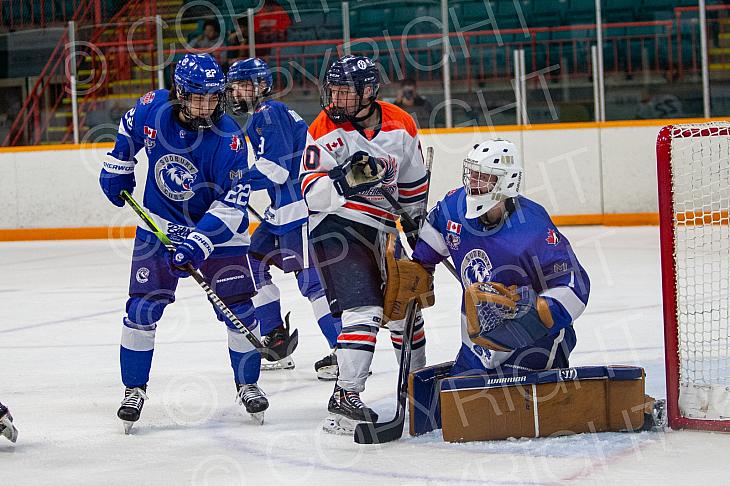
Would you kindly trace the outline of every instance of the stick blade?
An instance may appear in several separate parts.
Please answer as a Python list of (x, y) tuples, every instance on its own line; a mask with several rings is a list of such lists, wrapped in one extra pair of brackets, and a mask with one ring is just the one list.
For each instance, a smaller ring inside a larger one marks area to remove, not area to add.
[(359, 444), (380, 444), (394, 441), (400, 439), (402, 435), (404, 427), (404, 420), (405, 418), (403, 414), (396, 414), (394, 419), (386, 422), (376, 423), (357, 423), (354, 434), (354, 441)]

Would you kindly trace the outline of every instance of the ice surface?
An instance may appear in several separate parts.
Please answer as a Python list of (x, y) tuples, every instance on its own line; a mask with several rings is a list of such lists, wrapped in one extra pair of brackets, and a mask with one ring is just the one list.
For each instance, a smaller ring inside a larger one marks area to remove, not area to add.
[[(132, 436), (125, 436), (115, 413), (122, 396), (118, 365), (118, 348), (128, 279), (131, 240), (100, 241), (0, 243), (0, 399), (11, 408), (20, 432), (17, 446), (0, 440), (0, 484), (62, 484), (87, 485), (148, 484), (238, 485), (359, 484), (518, 484), (593, 483), (706, 484), (725, 483), (730, 435), (695, 432), (585, 435), (545, 439), (459, 444), (443, 443), (439, 432), (380, 446), (356, 445), (351, 438), (328, 435), (320, 430), (333, 384), (317, 381), (312, 364), (329, 352), (306, 300), (299, 295), (294, 278), (275, 273), (282, 291), (284, 309), (292, 309), (292, 322), (301, 332), (295, 370), (263, 373), (260, 383), (272, 402), (264, 426), (258, 426), (237, 410), (224, 330), (194, 281), (182, 282), (176, 303), (168, 308), (159, 326), (148, 401)], [(571, 360), (573, 365), (628, 364), (647, 368), (647, 393), (664, 397), (663, 353), (658, 236), (658, 228), (569, 227), (564, 230), (593, 281), (589, 306), (576, 325), (578, 344)], [(460, 286), (441, 268), (436, 275), (437, 306), (425, 312), (429, 364), (451, 360), (459, 345), (458, 316)], [(391, 417), (395, 407), (396, 364), (387, 333), (381, 333), (364, 399), (384, 417)]]

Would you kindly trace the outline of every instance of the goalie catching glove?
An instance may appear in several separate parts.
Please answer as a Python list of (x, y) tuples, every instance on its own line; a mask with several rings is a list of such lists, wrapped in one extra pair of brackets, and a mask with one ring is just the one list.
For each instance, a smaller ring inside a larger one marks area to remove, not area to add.
[(346, 198), (365, 191), (376, 186), (381, 183), (385, 175), (386, 170), (384, 165), (374, 157), (363, 151), (357, 151), (345, 161), (345, 163), (330, 170), (328, 174), (333, 181), (335, 187), (338, 193)]
[(474, 283), (467, 288), (464, 294), (464, 305), (466, 314), (468, 334), (472, 342), (482, 347), (497, 351), (510, 351), (530, 345), (547, 335), (554, 322), (546, 300), (538, 296), (532, 288), (527, 286), (518, 287), (514, 285), (509, 287), (497, 282)]
[(405, 316), (408, 303), (413, 299), (417, 299), (421, 309), (434, 305), (433, 280), (432, 274), (417, 262), (402, 258), (402, 248), (398, 241), (397, 235), (389, 234), (387, 238), (385, 257), (387, 280), (385, 289), (383, 314), (385, 322), (403, 320)]

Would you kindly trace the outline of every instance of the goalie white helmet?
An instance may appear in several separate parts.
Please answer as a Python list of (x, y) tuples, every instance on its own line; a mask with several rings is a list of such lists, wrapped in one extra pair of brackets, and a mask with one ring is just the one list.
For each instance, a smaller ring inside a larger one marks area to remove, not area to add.
[(491, 139), (476, 145), (468, 154), (463, 163), (463, 184), (466, 192), (467, 218), (475, 218), (484, 214), (502, 200), (520, 195), (523, 168), (520, 154), (516, 146), (512, 142), (501, 139)]

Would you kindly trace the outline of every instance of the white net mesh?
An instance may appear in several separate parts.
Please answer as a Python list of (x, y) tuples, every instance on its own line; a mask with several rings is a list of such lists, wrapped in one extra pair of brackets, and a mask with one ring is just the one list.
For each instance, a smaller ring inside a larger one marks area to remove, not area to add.
[(730, 418), (730, 222), (728, 214), (730, 210), (730, 122), (676, 126), (672, 132), (671, 151), (671, 174), (674, 205), (674, 220), (677, 308), (680, 373), (680, 409), (684, 417), (718, 420)]

